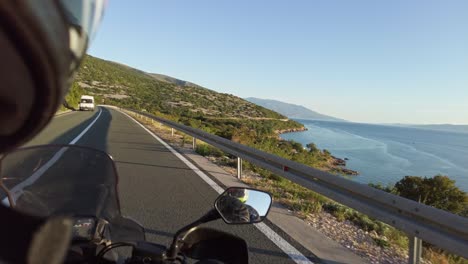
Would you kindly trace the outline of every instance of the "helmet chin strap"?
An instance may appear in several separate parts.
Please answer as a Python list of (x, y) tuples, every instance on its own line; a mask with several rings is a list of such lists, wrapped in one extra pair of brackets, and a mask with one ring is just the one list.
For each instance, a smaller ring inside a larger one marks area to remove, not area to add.
[(61, 217), (52, 217), (48, 219), (30, 216), (26, 216), (21, 213), (0, 205), (0, 234), (4, 237), (0, 241), (0, 255), (3, 260), (9, 263), (31, 263), (35, 264), (46, 263), (58, 264), (63, 262), (67, 252), (71, 237), (72, 221), (69, 219)]

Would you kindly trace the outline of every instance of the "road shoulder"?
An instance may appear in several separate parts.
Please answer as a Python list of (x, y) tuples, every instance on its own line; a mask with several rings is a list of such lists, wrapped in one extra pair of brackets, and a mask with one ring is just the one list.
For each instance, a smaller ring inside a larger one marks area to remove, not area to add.
[(55, 113), (54, 117), (64, 116), (65, 115), (70, 114), (75, 112), (76, 111), (69, 110), (65, 110), (63, 111), (59, 111)]

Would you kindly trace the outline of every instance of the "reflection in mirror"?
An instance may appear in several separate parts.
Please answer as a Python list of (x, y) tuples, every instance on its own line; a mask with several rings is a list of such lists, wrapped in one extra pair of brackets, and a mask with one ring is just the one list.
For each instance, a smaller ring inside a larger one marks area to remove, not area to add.
[(232, 187), (227, 189), (224, 193), (219, 196), (215, 203), (215, 208), (227, 224), (245, 224), (261, 222), (265, 218), (269, 211), (271, 205), (272, 199), (268, 193), (254, 189), (251, 189), (239, 187)]
[(4, 179), (7, 179), (2, 177), (1, 179), (0, 177), (0, 190), (2, 190), (5, 194), (7, 198), (6, 200), (5, 197), (2, 201), (2, 204), (9, 207), (13, 208), (15, 207), (15, 203), (13, 199), (12, 193), (10, 191), (6, 186), (4, 183)]

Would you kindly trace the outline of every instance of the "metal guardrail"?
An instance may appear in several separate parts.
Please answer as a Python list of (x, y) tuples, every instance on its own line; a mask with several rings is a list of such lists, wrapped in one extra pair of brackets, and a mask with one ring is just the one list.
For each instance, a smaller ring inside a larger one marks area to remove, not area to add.
[[(152, 115), (148, 113), (130, 109), (126, 110), (157, 121), (167, 126), (180, 131), (191, 136), (195, 139), (199, 139), (230, 154), (277, 174), (302, 186), (367, 215), (390, 225), (406, 233), (410, 239), (410, 263), (419, 263), (419, 257), (421, 253), (421, 243), (420, 239), (436, 246), (468, 259), (468, 219), (454, 214), (376, 189), (367, 185), (359, 183), (286, 159), (213, 135), (201, 130), (190, 127)], [(238, 168), (242, 166), (238, 164)]]

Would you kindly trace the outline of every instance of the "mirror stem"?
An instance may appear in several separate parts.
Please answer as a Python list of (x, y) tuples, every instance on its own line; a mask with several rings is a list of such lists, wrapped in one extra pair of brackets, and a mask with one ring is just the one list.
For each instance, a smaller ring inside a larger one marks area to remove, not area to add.
[(179, 241), (181, 236), (191, 229), (205, 223), (216, 220), (220, 218), (221, 218), (217, 210), (213, 209), (210, 210), (210, 211), (192, 223), (182, 228), (178, 231), (176, 233), (174, 236), (173, 241), (168, 251), (167, 252), (166, 257), (169, 259), (175, 259), (179, 251)]
[(14, 208), (15, 206), (15, 202), (11, 193), (8, 188), (4, 185), (3, 181), (0, 181), (0, 187), (6, 194), (8, 199), (9, 205), (10, 208)]
[(211, 210), (195, 222), (199, 222), (199, 224), (201, 224), (216, 220), (221, 218), (221, 217), (216, 209), (211, 209)]

